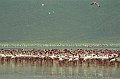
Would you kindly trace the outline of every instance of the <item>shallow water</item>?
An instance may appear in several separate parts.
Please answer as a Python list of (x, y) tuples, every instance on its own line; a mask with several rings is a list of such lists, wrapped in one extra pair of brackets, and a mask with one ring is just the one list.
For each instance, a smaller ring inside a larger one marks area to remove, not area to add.
[(110, 66), (112, 67), (104, 66), (97, 66), (93, 65), (89, 66), (85, 65), (85, 64), (81, 66), (82, 65), (78, 66), (61, 66), (54, 64), (52, 65), (54, 66), (46, 65), (42, 65), (42, 66), (38, 64), (28, 63), (20, 64), (16, 64), (11, 62), (11, 63), (7, 64), (9, 63), (0, 64), (0, 79), (42, 79), (40, 78), (45, 79), (119, 79), (120, 77), (120, 67), (116, 67)]

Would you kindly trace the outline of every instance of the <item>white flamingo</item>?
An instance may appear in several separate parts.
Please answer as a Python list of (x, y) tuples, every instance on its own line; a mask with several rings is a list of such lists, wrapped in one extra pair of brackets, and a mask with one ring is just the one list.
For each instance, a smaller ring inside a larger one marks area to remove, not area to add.
[(4, 54), (0, 54), (1, 57), (6, 57), (6, 55)]
[(69, 61), (73, 61), (73, 58), (69, 58), (68, 62)]
[(63, 61), (63, 58), (61, 57), (59, 57), (59, 61)]
[(57, 57), (53, 54), (51, 55), (53, 56), (48, 56), (53, 59)]

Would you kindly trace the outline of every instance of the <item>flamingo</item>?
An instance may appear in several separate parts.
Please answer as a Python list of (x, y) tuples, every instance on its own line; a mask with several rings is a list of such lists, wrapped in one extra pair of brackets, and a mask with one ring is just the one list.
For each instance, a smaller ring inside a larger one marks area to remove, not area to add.
[(73, 58), (69, 58), (68, 62), (69, 61), (73, 61)]
[(57, 58), (56, 57), (54, 54), (48, 57), (52, 58), (51, 59)]

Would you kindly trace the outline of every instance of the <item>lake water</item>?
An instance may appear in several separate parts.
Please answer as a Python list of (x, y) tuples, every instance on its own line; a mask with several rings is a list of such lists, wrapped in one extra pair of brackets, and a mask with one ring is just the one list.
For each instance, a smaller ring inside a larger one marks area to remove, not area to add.
[(56, 64), (50, 65), (42, 65), (41, 67), (41, 65), (37, 63), (38, 64), (32, 63), (17, 64), (10, 62), (12, 63), (8, 63), (0, 64), (0, 79), (119, 79), (120, 77), (120, 67), (112, 66), (98, 66), (92, 65), (88, 66), (84, 64), (85, 65), (73, 66), (60, 66)]
[[(72, 41), (77, 40), (87, 40), (91, 39), (98, 40), (104, 39), (105, 40), (119, 40), (120, 38), (120, 30), (119, 32), (120, 26), (119, 28), (120, 22), (120, 0), (97, 0), (101, 7), (97, 7), (96, 5), (91, 6), (90, 4), (93, 0), (0, 0), (0, 38), (1, 36), (0, 41), (36, 41), (43, 40), (41, 41), (48, 40), (53, 40), (64, 41), (68, 40)], [(44, 4), (44, 6), (41, 5)]]

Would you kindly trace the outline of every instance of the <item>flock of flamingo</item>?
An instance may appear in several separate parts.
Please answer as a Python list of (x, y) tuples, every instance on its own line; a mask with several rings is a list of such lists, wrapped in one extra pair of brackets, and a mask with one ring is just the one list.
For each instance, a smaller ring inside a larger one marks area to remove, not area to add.
[(108, 65), (113, 65), (117, 64), (119, 67), (120, 63), (120, 50), (106, 49), (0, 49), (0, 62), (5, 63), (3, 62), (8, 62), (12, 61), (17, 62), (26, 62), (24, 61), (38, 63), (42, 64), (46, 63), (51, 64), (56, 63), (60, 65), (69, 64), (69, 65), (71, 64), (76, 65), (85, 63), (89, 64), (93, 64)]

